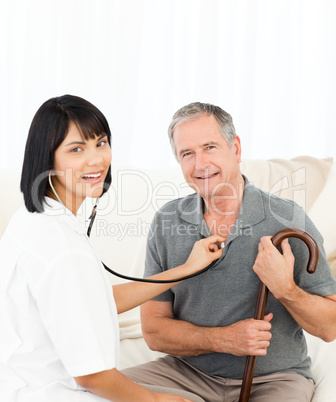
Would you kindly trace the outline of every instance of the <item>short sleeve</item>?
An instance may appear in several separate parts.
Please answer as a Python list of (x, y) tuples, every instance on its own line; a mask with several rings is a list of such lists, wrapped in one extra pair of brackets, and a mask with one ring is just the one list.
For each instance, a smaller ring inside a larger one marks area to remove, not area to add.
[[(154, 218), (151, 225), (150, 235), (147, 240), (146, 252), (144, 277), (148, 277), (160, 273), (164, 271), (162, 264), (162, 255), (160, 255), (159, 248), (161, 251), (163, 254), (163, 247), (164, 243), (159, 234), (164, 233), (160, 229), (160, 223), (157, 218), (158, 218), (158, 213)], [(169, 290), (155, 297), (153, 300), (160, 301), (167, 301), (172, 302), (174, 298), (173, 291)]]
[(336, 294), (336, 281), (328, 264), (323, 244), (323, 239), (321, 235), (310, 218), (306, 214), (305, 221), (305, 226), (304, 230), (312, 236), (318, 246), (319, 256), (315, 273), (309, 274), (306, 269), (309, 256), (309, 250), (302, 240), (297, 239), (293, 239), (291, 244), (293, 253), (295, 257), (295, 279), (297, 284), (307, 292), (321, 296)]
[(60, 359), (71, 376), (80, 376), (102, 371), (116, 367), (119, 358), (116, 345), (119, 345), (116, 309), (113, 298), (112, 287), (105, 278), (103, 270), (93, 253), (87, 252), (79, 249), (65, 251), (54, 257), (48, 262), (39, 260), (32, 254), (24, 256), (24, 267), (28, 285), (37, 304), (41, 319), (48, 334), (58, 354)]

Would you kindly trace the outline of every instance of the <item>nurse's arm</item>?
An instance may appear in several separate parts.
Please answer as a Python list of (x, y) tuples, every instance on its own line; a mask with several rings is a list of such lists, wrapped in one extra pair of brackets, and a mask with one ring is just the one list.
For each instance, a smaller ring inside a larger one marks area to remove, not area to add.
[[(186, 263), (153, 276), (149, 277), (149, 279), (167, 280), (177, 279), (180, 277), (189, 275), (199, 271), (206, 267), (213, 261), (219, 258), (222, 254), (223, 250), (218, 248), (216, 242), (220, 243), (224, 240), (219, 236), (215, 235), (196, 242)], [(113, 288), (114, 297), (118, 312), (119, 313), (125, 312), (153, 298), (159, 294), (167, 290), (181, 282), (158, 284), (139, 282), (130, 282), (124, 284), (114, 285)]]
[(92, 393), (105, 399), (117, 402), (139, 401), (140, 402), (166, 402), (170, 401), (181, 402), (191, 402), (190, 400), (181, 397), (177, 395), (159, 394), (151, 391), (142, 386), (139, 385), (130, 380), (116, 369), (112, 369), (84, 376), (75, 377), (76, 382), (82, 387)]

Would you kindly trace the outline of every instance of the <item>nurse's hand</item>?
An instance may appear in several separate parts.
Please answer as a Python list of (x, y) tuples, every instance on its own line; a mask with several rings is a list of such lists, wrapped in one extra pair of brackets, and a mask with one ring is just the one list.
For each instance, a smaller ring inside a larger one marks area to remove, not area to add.
[(195, 243), (191, 252), (188, 259), (184, 265), (190, 274), (201, 270), (206, 267), (215, 260), (220, 258), (223, 252), (223, 249), (219, 248), (216, 243), (221, 243), (225, 240), (221, 236), (215, 235), (200, 240)]
[(94, 394), (108, 400), (118, 402), (132, 401), (147, 402), (193, 402), (190, 400), (177, 395), (167, 394), (162, 394), (154, 392), (131, 380), (114, 368), (114, 369), (107, 370), (79, 377), (75, 377), (77, 384)]

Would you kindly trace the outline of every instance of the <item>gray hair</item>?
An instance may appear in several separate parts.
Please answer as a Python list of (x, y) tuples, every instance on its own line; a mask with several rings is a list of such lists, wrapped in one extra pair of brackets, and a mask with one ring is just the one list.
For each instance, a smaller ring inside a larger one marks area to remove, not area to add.
[(189, 120), (197, 119), (199, 117), (203, 115), (209, 116), (212, 115), (216, 118), (219, 126), (220, 132), (231, 148), (233, 140), (236, 136), (236, 132), (231, 115), (229, 114), (219, 107), (211, 104), (198, 102), (194, 102), (187, 105), (179, 109), (174, 115), (168, 129), (169, 140), (174, 154), (177, 158), (175, 144), (173, 135), (176, 127), (181, 124)]

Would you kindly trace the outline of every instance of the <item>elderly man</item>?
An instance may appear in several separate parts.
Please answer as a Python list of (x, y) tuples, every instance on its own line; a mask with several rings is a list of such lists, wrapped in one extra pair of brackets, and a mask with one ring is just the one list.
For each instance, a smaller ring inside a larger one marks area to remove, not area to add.
[[(238, 401), (247, 355), (259, 356), (255, 369), (250, 401), (266, 402), (310, 401), (314, 390), (306, 344), (302, 329), (328, 342), (336, 338), (336, 282), (326, 261), (321, 236), (302, 208), (293, 202), (266, 193), (250, 184), (240, 171), (241, 144), (233, 125), (231, 116), (217, 106), (193, 102), (177, 111), (169, 127), (169, 137), (175, 154), (187, 182), (196, 193), (168, 203), (156, 214), (152, 224), (152, 237), (148, 240), (145, 275), (154, 274), (183, 263), (186, 259), (195, 241), (213, 234), (221, 235), (225, 238), (223, 255), (211, 269), (202, 275), (181, 284), (143, 305), (141, 312), (144, 337), (150, 348), (168, 354), (156, 361), (125, 370), (125, 374), (135, 381), (179, 388), (195, 393), (208, 402)], [(284, 240), (281, 245), (282, 253), (272, 245), (270, 237), (286, 227), (299, 228), (311, 234), (318, 244), (320, 253), (316, 274), (310, 276), (306, 271), (308, 247), (299, 239)], [(260, 279), (270, 289), (265, 320), (253, 320)]]

